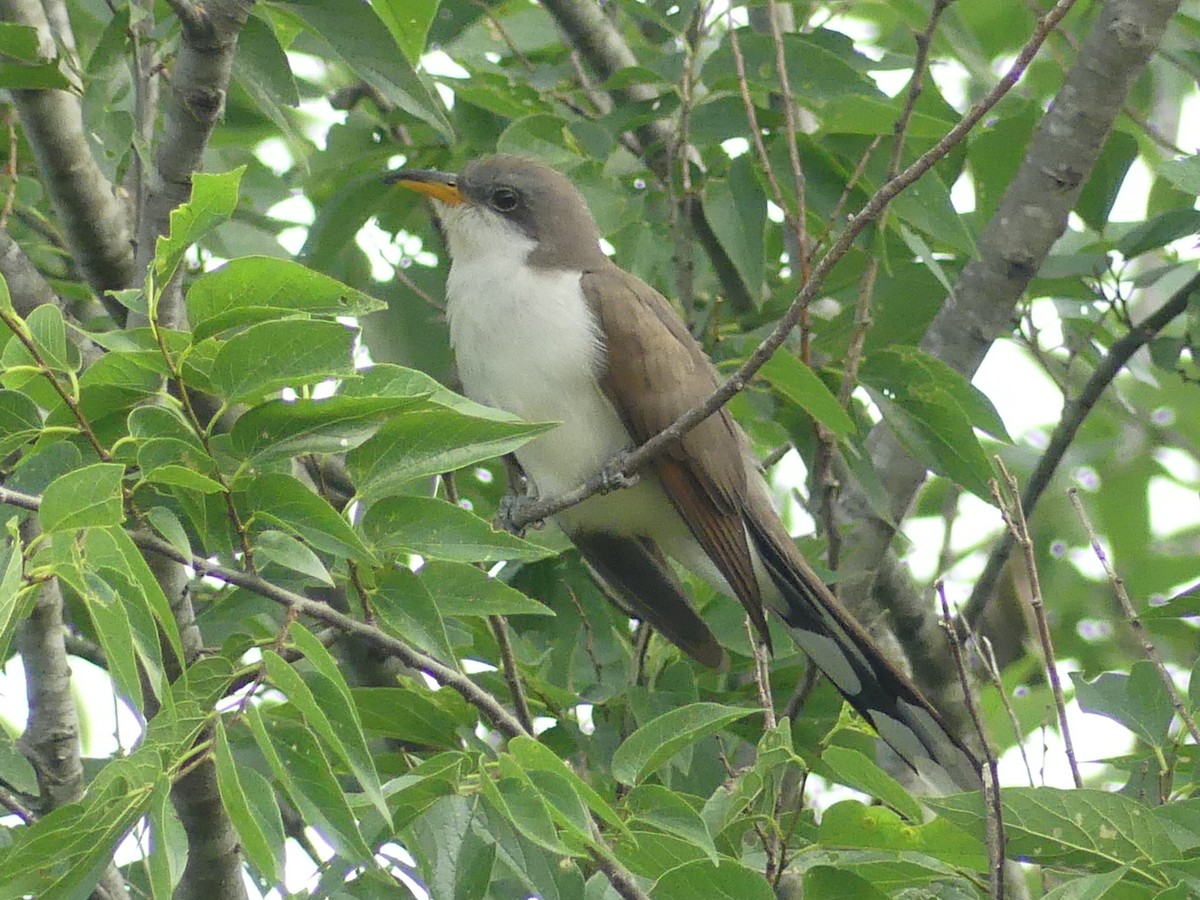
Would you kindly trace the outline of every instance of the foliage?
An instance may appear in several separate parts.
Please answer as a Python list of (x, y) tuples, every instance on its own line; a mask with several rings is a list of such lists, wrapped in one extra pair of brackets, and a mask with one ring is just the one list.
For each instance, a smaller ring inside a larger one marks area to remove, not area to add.
[[(145, 725), (138, 743), (85, 762), (86, 790), (54, 809), (27, 745), (0, 729), (0, 803), (34, 815), (3, 820), (0, 896), (81, 897), (97, 886), (121, 840), (120, 876), (149, 896), (168, 897), (181, 881), (192, 833), (172, 802), (171, 784), (209, 765), (246, 870), (263, 893), (306, 872), (302, 896), (387, 897), (414, 883), (435, 898), (763, 897), (801, 885), (809, 897), (985, 896), (988, 821), (979, 792), (926, 799), (875, 761), (875, 740), (780, 632), (766, 687), (782, 719), (764, 716), (740, 608), (695, 582), (688, 586), (733, 661), (724, 673), (701, 668), (611, 606), (554, 526), (518, 537), (492, 528), (508, 480), (499, 459), (553, 425), (521, 422), (457, 395), (439, 309), (446, 255), (422, 200), (382, 183), (394, 164), (452, 170), (493, 149), (545, 158), (580, 186), (619, 262), (675, 299), (723, 372), (741, 365), (784, 312), (847, 216), (948, 132), (1030, 38), (1034, 14), (980, 0), (960, 0), (941, 15), (928, 48), (936, 67), (913, 104), (881, 90), (876, 75), (909, 74), (930, 3), (796, 5), (804, 27), (782, 36), (787, 89), (761, 9), (737, 10), (737, 41), (707, 4), (627, 1), (604, 4), (637, 64), (585, 81), (549, 3), (412, 0), (273, 0), (255, 5), (241, 31), (221, 121), (145, 272), (102, 299), (49, 197), (55, 170), (31, 149), (28, 122), (11, 133), (6, 232), (52, 287), (59, 302), (23, 303), (27, 284), (0, 263), (0, 466), (8, 541), (0, 561), (0, 652), (13, 657), (57, 584), (70, 648), (106, 671), (78, 706), (84, 732), (97, 728), (91, 703), (110, 689)], [(1187, 310), (1147, 339), (1065, 447), (1057, 476), (1029, 521), (1056, 656), (1080, 705), (1123, 726), (1125, 747), (1078, 746), (1088, 786), (1074, 790), (1040, 783), (1040, 736), (1059, 727), (1027, 619), (1028, 573), (1016, 558), (979, 625), (1002, 657), (998, 683), (980, 688), (984, 727), (998, 753), (1029, 747), (1036, 786), (1012, 785), (1001, 794), (1009, 857), (1026, 863), (1030, 885), (1055, 897), (1170, 898), (1200, 893), (1197, 740), (1181, 723), (1200, 714), (1200, 672), (1195, 659), (1200, 542), (1196, 521), (1164, 534), (1159, 503), (1195, 503), (1200, 457), (1199, 295), (1183, 294)], [(848, 594), (861, 576), (851, 551), (868, 515), (896, 527), (890, 471), (871, 454), (885, 433), (931, 472), (908, 517), (947, 537), (937, 573), (962, 600), (1003, 528), (990, 491), (996, 453), (1024, 485), (1045, 451), (1045, 435), (1013, 433), (949, 347), (922, 341), (1017, 174), (1023, 151), (1099, 11), (1080, 7), (973, 133), (934, 163), (833, 265), (795, 335), (729, 405), (763, 456), (790, 443), (813, 476), (786, 514), (812, 513), (821, 535), (802, 546)], [(1197, 157), (1175, 153), (1147, 122), (1184, 71), (1195, 76), (1197, 19), (1180, 13), (1125, 106), (1075, 204), (1070, 228), (1033, 273), (1003, 343), (1072, 400), (1134, 326), (1195, 275)], [(138, 104), (154, 61), (170, 67), (186, 41), (175, 12), (191, 4), (68, 3), (77, 48), (60, 39), (52, 60), (27, 24), (0, 27), (0, 87), (63, 87), (82, 107), (91, 156), (137, 214), (169, 136)], [(1165, 667), (1152, 664), (1124, 622), (1062, 490), (1075, 482)], [(1152, 177), (1143, 221), (1113, 221), (1114, 204), (1136, 160)], [(801, 206), (779, 97), (789, 89), (803, 106)], [(841, 478), (861, 494), (861, 509), (823, 514), (823, 491)], [(751, 146), (743, 89), (762, 129), (775, 184)], [(664, 121), (693, 148), (686, 154), (647, 140)], [(191, 564), (186, 591), (173, 590), (167, 557)], [(913, 634), (935, 622), (927, 591), (908, 586), (921, 599)], [(983, 517), (969, 540), (952, 531), (958, 515)], [(807, 235), (807, 245), (780, 222), (778, 199)], [(887, 158), (898, 118), (908, 122), (894, 166)], [(312, 206), (300, 232), (279, 211)], [(1174, 705), (1162, 673), (1191, 686)], [(845, 465), (816, 478), (829, 447)], [(919, 556), (899, 537), (902, 567)], [(974, 190), (966, 212), (954, 185)], [(703, 208), (710, 236), (689, 216)]]

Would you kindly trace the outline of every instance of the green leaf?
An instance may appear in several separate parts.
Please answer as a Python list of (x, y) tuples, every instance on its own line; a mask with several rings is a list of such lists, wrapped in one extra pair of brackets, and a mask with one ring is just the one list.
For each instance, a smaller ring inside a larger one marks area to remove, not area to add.
[(147, 866), (152, 896), (169, 896), (177, 879), (173, 877), (172, 866), (173, 857), (186, 860), (186, 837), (170, 803), (170, 780), (164, 777), (157, 785), (149, 803), (150, 847)]
[(365, 729), (376, 735), (393, 738), (411, 744), (438, 749), (457, 749), (462, 739), (459, 729), (473, 727), (476, 717), (464, 702), (456, 704), (453, 710), (449, 710), (443, 692), (431, 693), (414, 688), (352, 688), (353, 699)]
[(0, 54), (29, 62), (35, 62), (44, 59), (40, 50), (38, 32), (35, 27), (11, 22), (0, 23)]
[(139, 710), (143, 708), (142, 684), (139, 675), (134, 633), (127, 609), (120, 596), (108, 583), (92, 572), (85, 572), (82, 597), (100, 644), (104, 651), (110, 675), (120, 691)]
[(0, 436), (37, 434), (42, 429), (42, 420), (36, 404), (26, 395), (18, 391), (0, 389)]
[(421, 863), (430, 897), (440, 897), (449, 900), (481, 900), (488, 895), (496, 853), (495, 845), (481, 838), (472, 826), (477, 814), (478, 798), (453, 795), (440, 798), (409, 826), (416, 857)]
[(520, 422), (519, 418), (506, 411), (482, 405), (448, 389), (427, 373), (418, 370), (390, 364), (377, 364), (357, 371), (356, 378), (343, 384), (338, 395), (342, 397), (428, 397), (430, 401), (472, 417), (507, 422)]
[(1185, 194), (1200, 195), (1200, 155), (1191, 155), (1164, 162), (1158, 166), (1158, 174)]
[(886, 900), (890, 895), (880, 890), (869, 880), (852, 872), (830, 866), (817, 865), (806, 870), (804, 874), (804, 896), (827, 898), (827, 900)]
[(231, 432), (230, 450), (249, 463), (260, 464), (271, 459), (292, 457), (307, 453), (320, 454), (344, 453), (359, 446), (378, 431), (382, 424), (395, 414), (424, 403), (426, 394), (404, 397), (354, 397), (338, 396), (317, 400), (302, 398), (292, 401), (270, 400), (249, 410), (239, 417)]
[(1098, 233), (1104, 233), (1112, 208), (1130, 166), (1138, 154), (1138, 140), (1132, 135), (1118, 130), (1111, 133), (1107, 139), (1075, 206), (1075, 210), (1087, 225)]
[(445, 140), (452, 141), (455, 134), (438, 96), (400, 50), (392, 33), (372, 7), (362, 3), (332, 5), (322, 0), (278, 0), (272, 5), (296, 15), (319, 43), (326, 44), (355, 72), (393, 104), (437, 129)]
[(48, 533), (121, 524), (124, 520), (121, 485), (125, 467), (112, 463), (96, 463), (59, 476), (46, 488), (38, 516), (43, 532)]
[[(275, 882), (283, 881), (283, 859), (264, 831), (247, 797), (222, 723), (218, 719), (215, 738), (215, 759), (217, 780), (221, 798), (247, 859), (263, 877)], [(274, 813), (278, 817), (277, 806)]]
[(730, 859), (723, 859), (717, 865), (707, 860), (698, 860), (684, 864), (665, 873), (655, 884), (651, 892), (655, 900), (693, 900), (702, 896), (708, 900), (775, 900), (774, 891), (761, 873)]
[(710, 735), (718, 733), (732, 723), (763, 710), (700, 702), (673, 709), (640, 727), (624, 741), (614, 754), (611, 767), (613, 777), (620, 783), (633, 786), (666, 763), (681, 750)]
[(188, 291), (186, 302), (195, 342), (217, 335), (226, 330), (272, 320), (313, 316), (361, 316), (385, 308), (386, 304), (331, 277), (311, 270), (291, 260), (258, 256), (246, 256), (231, 261), (198, 279)]
[(1110, 890), (1118, 885), (1130, 869), (1126, 866), (1122, 866), (1110, 872), (1076, 878), (1058, 885), (1044, 895), (1043, 900), (1100, 900), (1107, 896), (1115, 898), (1116, 895), (1110, 894)]
[(1012, 442), (998, 413), (988, 397), (943, 361), (912, 347), (892, 347), (873, 352), (862, 362), (860, 376), (864, 383), (888, 393), (902, 403), (905, 396), (933, 399), (935, 391), (948, 395), (961, 410), (972, 426), (1004, 442)]
[(8, 90), (71, 90), (75, 87), (62, 72), (58, 61), (34, 65), (23, 65), (0, 61), (0, 88)]
[(497, 140), (497, 152), (534, 157), (560, 170), (566, 171), (579, 165), (583, 160), (577, 144), (564, 119), (557, 115), (546, 113), (538, 113), (517, 118), (503, 131)]
[(555, 426), (548, 424), (526, 424), (475, 418), (445, 408), (401, 414), (386, 425), (373, 437), (347, 455), (347, 467), (360, 494), (375, 498), (393, 493), (414, 479), (447, 472), (510, 452)]
[(710, 179), (706, 181), (704, 191), (704, 206), (707, 217), (721, 245), (733, 263), (750, 297), (759, 303), (763, 297), (764, 277), (764, 232), (766, 220), (766, 200), (754, 174), (748, 154), (732, 161), (727, 179)]
[[(832, 99), (823, 107), (820, 117), (822, 133), (829, 134), (893, 135), (900, 113), (903, 98), (883, 99), (861, 95), (847, 95)], [(956, 123), (927, 113), (913, 112), (909, 118), (907, 133), (908, 138), (940, 139)]]
[[(1002, 791), (1007, 856), (1039, 864), (1069, 866), (1104, 871), (1127, 864), (1142, 877), (1149, 877), (1158, 863), (1178, 857), (1179, 852), (1167, 831), (1148, 808), (1125, 795), (1090, 789), (1022, 788), (1012, 787)], [(982, 841), (985, 831), (985, 817), (979, 793), (925, 799), (926, 805)]]
[(1137, 225), (1125, 233), (1117, 243), (1117, 248), (1126, 258), (1132, 258), (1165, 245), (1179, 239), (1193, 236), (1200, 232), (1200, 211), (1189, 207), (1171, 210)]
[(565, 857), (573, 855), (571, 849), (559, 838), (546, 802), (526, 779), (511, 777), (501, 778), (495, 781), (485, 775), (480, 781), (483, 795), (493, 809), (501, 815), (523, 836), (538, 846)]
[(179, 267), (188, 248), (198, 242), (220, 224), (230, 219), (238, 203), (240, 182), (245, 170), (244, 166), (222, 174), (198, 172), (193, 175), (190, 200), (170, 213), (169, 233), (156, 239), (154, 272), (156, 292), (164, 289)]
[(0, 544), (0, 660), (7, 660), (9, 645), (17, 626), (28, 614), (40, 591), (37, 585), (22, 585), (22, 547), (15, 517), (9, 519), (6, 525), (7, 536)]
[(313, 694), (337, 729), (351, 769), (368, 796), (389, 822), (390, 816), (383, 794), (373, 756), (367, 745), (362, 724), (349, 687), (341, 670), (331, 654), (312, 633), (299, 624), (293, 624), (289, 631), (291, 642), (305, 657), (317, 672), (308, 682)]
[(144, 659), (160, 668), (162, 663), (159, 650), (160, 630), (178, 660), (184, 658), (181, 639), (176, 618), (166, 595), (142, 554), (126, 531), (118, 527), (89, 529), (84, 545), (87, 564), (109, 579), (113, 572), (119, 580), (126, 607), (135, 617), (139, 610), (145, 610), (157, 624), (146, 623), (142, 629), (138, 644)]
[(582, 802), (608, 824), (620, 830), (625, 830), (623, 822), (612, 807), (588, 784), (582, 779), (561, 759), (542, 743), (530, 737), (519, 736), (509, 741), (508, 751), (527, 773), (553, 773), (566, 781)]
[(175, 464), (166, 464), (154, 468), (146, 472), (142, 480), (144, 482), (176, 486), (206, 494), (224, 493), (225, 489), (220, 483), (184, 466)]
[(424, 584), (408, 569), (394, 569), (382, 574), (376, 591), (371, 594), (372, 608), (386, 630), (426, 652), (448, 665), (455, 666), (456, 660), (441, 614)]
[(288, 143), (294, 146), (301, 145), (303, 138), (294, 127), (290, 117), (283, 108), (299, 106), (299, 94), (287, 55), (281, 47), (275, 31), (264, 17), (251, 15), (239, 32), (232, 76), (244, 89), (256, 106), (278, 129)]
[(932, 238), (938, 250), (949, 249), (966, 257), (975, 255), (975, 239), (964, 223), (964, 219), (954, 207), (949, 189), (936, 169), (929, 171), (910, 187), (899, 194), (891, 203), (896, 217)]
[(351, 374), (353, 370), (354, 331), (336, 322), (295, 320), (265, 322), (251, 327), (233, 337), (218, 350), (209, 374), (213, 386), (225, 400), (232, 402), (254, 398), (288, 387), (294, 388), (319, 382), (329, 377)]
[(363, 531), (379, 551), (396, 551), (419, 554), (429, 558), (462, 562), (494, 561), (508, 559), (536, 560), (553, 554), (546, 549), (527, 542), (507, 532), (496, 530), (488, 523), (459, 506), (434, 498), (399, 495), (379, 500), (369, 508), (363, 519)]
[(295, 538), (280, 531), (266, 530), (256, 535), (254, 543), (255, 558), (259, 560), (267, 560), (332, 587), (334, 583), (328, 571), (317, 556), (304, 544)]
[(873, 390), (871, 396), (883, 415), (884, 420), (893, 431), (909, 453), (936, 473), (950, 479), (985, 500), (991, 502), (988, 480), (992, 476), (990, 463), (968, 421), (949, 394), (938, 395), (938, 388), (924, 390), (934, 401), (908, 396), (903, 405)]
[(464, 563), (439, 560), (428, 560), (417, 575), (428, 589), (439, 611), (445, 618), (479, 617), (495, 615), (526, 615), (553, 616), (553, 610), (477, 567)]
[(371, 853), (360, 832), (355, 818), (331, 768), (322, 746), (307, 729), (296, 724), (274, 718), (269, 730), (258, 707), (251, 705), (245, 709), (246, 718), (258, 746), (278, 783), (282, 786), (306, 820), (321, 827), (322, 835), (348, 861), (371, 859)]
[[(361, 728), (357, 728), (357, 721), (348, 697), (340, 698), (342, 703), (322, 704), (298, 673), (273, 650), (267, 649), (263, 654), (265, 669), (270, 680), (302, 714), (312, 732), (322, 739), (323, 745), (341, 759), (355, 776), (367, 796), (386, 821), (390, 823), (390, 813), (386, 804), (372, 758), (367, 750)], [(323, 693), (337, 695), (337, 690), (323, 674), (318, 676), (330, 688)], [(330, 714), (338, 718), (338, 727), (330, 720)], [(339, 707), (345, 715), (338, 716), (336, 711)], [(347, 740), (355, 745), (352, 750)], [(322, 698), (330, 702), (333, 697)]]
[(775, 390), (804, 410), (818, 422), (837, 435), (846, 436), (854, 431), (853, 421), (824, 383), (811, 369), (784, 347), (773, 354), (759, 371)]
[(253, 518), (256, 524), (275, 526), (298, 536), (316, 549), (339, 557), (367, 561), (373, 561), (371, 553), (351, 527), (326, 501), (296, 479), (280, 473), (267, 473), (236, 483), (234, 491), (236, 505), (245, 520)]
[(165, 507), (153, 507), (145, 512), (146, 519), (158, 534), (168, 541), (177, 551), (189, 558), (194, 554), (185, 528), (175, 513)]
[(560, 769), (541, 769), (533, 779), (511, 754), (499, 756), (498, 767), (504, 781), (520, 781), (532, 788), (542, 800), (553, 821), (569, 845), (591, 847), (595, 846), (591, 833), (591, 820), (586, 806), (569, 779)]
[(846, 800), (835, 804), (824, 812), (818, 831), (819, 843), (827, 847), (877, 849), (895, 852), (920, 852), (960, 867), (980, 870), (986, 867), (986, 850), (979, 839), (944, 819), (936, 819), (923, 825), (904, 821), (891, 809), (880, 806), (868, 806), (856, 800)]
[[(820, 108), (825, 101), (835, 97), (856, 94), (879, 98), (883, 97), (877, 86), (858, 66), (865, 60), (856, 53), (850, 40), (838, 41), (827, 31), (821, 34), (783, 34), (784, 53), (790, 86), (795, 93)], [(737, 37), (751, 87), (778, 90), (778, 78), (775, 68), (776, 51), (772, 36), (747, 28), (738, 28)], [(738, 73), (729, 39), (725, 36), (720, 47), (705, 63), (702, 73), (704, 82), (715, 89), (738, 91)]]
[(634, 874), (649, 879), (656, 879), (686, 863), (706, 860), (707, 856), (703, 848), (692, 841), (673, 834), (639, 829), (631, 831), (628, 837), (621, 836), (616, 843), (616, 855)]
[(1164, 748), (1168, 741), (1168, 731), (1174, 715), (1172, 702), (1153, 664), (1144, 660), (1133, 663), (1130, 674), (1107, 672), (1090, 681), (1077, 672), (1069, 673), (1076, 688), (1076, 697), (1083, 711), (1105, 716), (1116, 721), (1154, 747)]
[(679, 837), (703, 849), (711, 862), (717, 862), (717, 852), (707, 825), (697, 810), (680, 794), (660, 785), (644, 784), (632, 789), (625, 799), (626, 807), (639, 823), (643, 823)]
[(425, 42), (439, 5), (439, 0), (369, 0), (376, 13), (385, 24), (404, 54), (410, 65), (417, 66), (425, 47)]
[(826, 748), (813, 768), (814, 772), (878, 799), (889, 805), (911, 822), (920, 823), (923, 817), (920, 805), (901, 784), (860, 751), (834, 745)]

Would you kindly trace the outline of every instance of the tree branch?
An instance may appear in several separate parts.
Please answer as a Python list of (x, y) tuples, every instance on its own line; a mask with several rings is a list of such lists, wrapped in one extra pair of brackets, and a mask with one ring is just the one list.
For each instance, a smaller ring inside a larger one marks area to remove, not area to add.
[[(265, 597), (299, 615), (306, 615), (346, 634), (355, 636), (412, 667), (423, 671), (440, 683), (458, 692), (506, 737), (533, 736), (494, 697), (461, 672), (419, 651), (374, 627), (358, 621), (327, 606), (275, 585), (254, 574), (227, 568), (198, 556), (186, 556), (166, 541), (147, 531), (129, 531), (135, 545), (163, 560), (193, 567), (198, 574), (213, 577)], [(594, 857), (620, 896), (628, 900), (647, 900), (635, 877), (616, 858), (593, 823)], [(0, 487), (0, 503), (35, 512), (40, 508), (41, 497)], [(232, 895), (218, 893), (182, 892), (189, 880), (186, 872), (176, 897), (200, 898), (221, 898)], [(224, 816), (214, 778), (211, 787), (217, 806), (209, 809), (209, 814), (218, 813)], [(212, 768), (211, 762), (194, 770), (188, 777)], [(214, 831), (214, 823), (210, 817), (201, 823)], [(185, 636), (184, 643), (186, 653), (193, 639)], [(193, 849), (189, 841), (189, 872)], [(198, 631), (192, 622), (190, 629), (198, 637)], [(188, 825), (182, 810), (179, 817)]]
[[(40, 90), (15, 90), (11, 92), (24, 130), (43, 175), (43, 180), (77, 263), (88, 283), (98, 293), (131, 285), (135, 271), (127, 209), (92, 157), (86, 138), (79, 98), (64, 90)], [(53, 58), (57, 53), (49, 21), (38, 0), (0, 0), (0, 19), (37, 28), (44, 57)]]
[[(979, 258), (969, 263), (921, 342), (921, 348), (970, 378), (995, 339), (1009, 330), (1015, 306), (1061, 234), (1129, 92), (1178, 7), (1178, 0), (1107, 0), (1084, 44), (1079, 56), (1030, 143), (1026, 157), (978, 242)], [(850, 483), (843, 495), (842, 518), (858, 525), (848, 536), (843, 591), (847, 597), (868, 597), (876, 570), (926, 474), (925, 465), (910, 458), (891, 431), (877, 425), (867, 442), (874, 467), (883, 477), (892, 515), (886, 520), (877, 514), (865, 494)]]
[[(30, 614), (17, 628), (16, 641), (26, 675), (26, 691), (29, 711), (26, 727), (18, 746), (35, 771), (39, 788), (41, 815), (83, 798), (85, 789), (78, 714), (71, 688), (71, 677), (66, 650), (63, 616), (63, 597), (57, 580), (49, 580), (42, 585)], [(97, 892), (114, 899), (126, 895), (124, 882), (115, 866), (110, 862), (100, 879)], [(39, 532), (36, 520), (30, 517), (20, 525), (22, 543), (27, 545)]]
[(75, 342), (79, 348), (84, 366), (90, 365), (106, 351), (88, 337), (75, 320), (68, 305), (60, 298), (17, 243), (6, 230), (0, 229), (0, 272), (8, 286), (14, 308), (20, 317), (27, 318), (38, 306), (49, 304), (57, 306), (65, 319), (73, 328)]
[[(1200, 289), (1200, 273), (1177, 291), (1157, 310), (1116, 342), (1093, 372), (1076, 398), (1067, 404), (1045, 450), (1026, 484), (1020, 501), (1027, 515), (1031, 515), (1041, 496), (1048, 486), (1082, 424), (1100, 398), (1132, 356), (1172, 321), (1185, 312), (1191, 299)], [(1014, 545), (1012, 535), (1006, 531), (995, 542), (982, 574), (976, 583), (963, 613), (970, 627), (975, 628), (989, 603), (997, 582)]]
[[(201, 169), (203, 155), (215, 125), (223, 113), (238, 38), (254, 0), (210, 0), (201, 4), (190, 0), (171, 0), (170, 4), (182, 26), (182, 40), (171, 75), (170, 103), (166, 112), (164, 130), (158, 144), (149, 185), (145, 186), (145, 205), (137, 230), (137, 271), (144, 271), (154, 257), (156, 238), (168, 232), (170, 212), (189, 198), (193, 174)], [(177, 285), (166, 290), (159, 305), (159, 322), (163, 327), (176, 328), (183, 325), (182, 294)]]

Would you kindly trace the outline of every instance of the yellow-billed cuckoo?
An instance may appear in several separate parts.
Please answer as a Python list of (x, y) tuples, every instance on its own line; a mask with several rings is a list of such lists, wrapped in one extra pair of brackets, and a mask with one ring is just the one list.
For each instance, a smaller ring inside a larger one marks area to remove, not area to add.
[[(432, 197), (452, 261), (445, 291), (450, 334), (464, 391), (470, 398), (531, 420), (563, 423), (515, 452), (540, 496), (549, 497), (577, 486), (601, 470), (614, 456), (652, 437), (712, 393), (718, 385), (716, 370), (669, 303), (646, 283), (616, 266), (600, 249), (599, 232), (583, 197), (565, 177), (540, 162), (498, 154), (475, 160), (458, 176), (423, 170), (397, 170), (387, 179)], [(978, 787), (978, 765), (911, 682), (890, 663), (804, 560), (775, 512), (748, 439), (723, 408), (651, 461), (635, 486), (589, 499), (554, 516), (589, 564), (633, 616), (649, 622), (686, 653), (708, 666), (721, 666), (725, 652), (692, 606), (667, 557), (739, 600), (769, 647), (764, 608), (776, 612), (802, 649), (903, 760), (937, 786)]]

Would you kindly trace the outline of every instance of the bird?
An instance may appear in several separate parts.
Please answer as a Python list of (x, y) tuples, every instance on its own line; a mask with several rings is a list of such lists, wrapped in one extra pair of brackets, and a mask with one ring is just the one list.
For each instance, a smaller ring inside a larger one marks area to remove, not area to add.
[[(715, 367), (665, 296), (619, 266), (602, 250), (600, 232), (584, 198), (567, 177), (540, 160), (498, 153), (472, 160), (457, 174), (408, 167), (389, 172), (384, 180), (430, 197), (450, 259), (444, 294), (450, 339), (463, 391), (470, 399), (532, 421), (561, 423), (514, 452), (538, 497), (549, 497), (576, 487), (711, 395), (721, 383)], [(648, 623), (696, 662), (720, 668), (726, 653), (690, 600), (669, 559), (741, 602), (761, 641), (770, 649), (766, 614), (778, 615), (796, 644), (905, 763), (937, 792), (979, 788), (979, 762), (907, 676), (888, 659), (805, 560), (777, 513), (750, 441), (726, 409), (721, 408), (647, 463), (631, 487), (591, 496), (553, 517), (624, 612)]]

